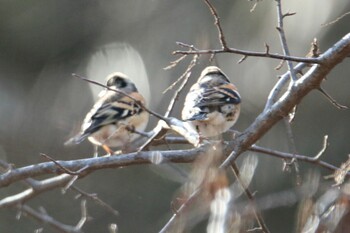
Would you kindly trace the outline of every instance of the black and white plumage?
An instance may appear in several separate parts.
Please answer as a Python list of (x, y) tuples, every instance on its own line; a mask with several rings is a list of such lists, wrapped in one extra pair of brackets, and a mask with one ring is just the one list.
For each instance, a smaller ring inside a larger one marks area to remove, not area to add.
[(241, 99), (236, 87), (232, 84), (224, 73), (216, 66), (209, 66), (203, 70), (198, 80), (191, 88), (186, 97), (182, 113), (182, 119), (190, 124), (194, 128), (196, 129), (201, 136), (210, 137), (219, 135), (225, 132), (235, 124), (239, 116)]
[(68, 141), (67, 144), (73, 143), (77, 144), (88, 138), (90, 142), (96, 145), (101, 146), (110, 154), (114, 152), (108, 147), (124, 147), (139, 137), (139, 134), (131, 132), (130, 128), (138, 131), (142, 131), (145, 129), (148, 122), (149, 116), (148, 112), (144, 111), (141, 106), (136, 103), (135, 102), (134, 98), (144, 105), (145, 101), (143, 97), (138, 91), (135, 85), (125, 74), (118, 72), (109, 75), (107, 79), (107, 87), (118, 90), (124, 93), (119, 93), (112, 90), (105, 89), (99, 94), (99, 98), (92, 108), (87, 114), (82, 124), (80, 133)]

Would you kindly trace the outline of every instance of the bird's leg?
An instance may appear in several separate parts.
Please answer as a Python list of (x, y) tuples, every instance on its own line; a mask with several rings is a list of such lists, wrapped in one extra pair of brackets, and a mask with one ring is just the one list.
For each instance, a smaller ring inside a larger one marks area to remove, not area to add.
[(96, 145), (94, 145), (94, 152), (93, 156), (94, 158), (98, 157), (98, 146)]
[(109, 156), (113, 155), (114, 153), (115, 152), (106, 145), (104, 144), (103, 143), (102, 147), (107, 153)]

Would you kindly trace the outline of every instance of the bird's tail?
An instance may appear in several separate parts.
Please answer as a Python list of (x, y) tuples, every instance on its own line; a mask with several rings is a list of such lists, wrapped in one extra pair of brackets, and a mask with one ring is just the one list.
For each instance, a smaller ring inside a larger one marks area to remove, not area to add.
[(64, 144), (66, 146), (70, 146), (76, 144), (78, 144), (85, 140), (87, 138), (88, 134), (79, 134), (67, 140)]

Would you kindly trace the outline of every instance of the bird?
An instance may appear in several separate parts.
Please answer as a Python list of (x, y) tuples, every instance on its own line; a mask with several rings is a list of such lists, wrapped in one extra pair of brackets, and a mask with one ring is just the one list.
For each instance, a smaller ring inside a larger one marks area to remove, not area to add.
[[(65, 144), (79, 144), (87, 138), (93, 145), (100, 146), (110, 155), (114, 154), (113, 150), (109, 147), (125, 147), (134, 141), (140, 136), (139, 132), (143, 131), (146, 127), (149, 119), (149, 113), (141, 106), (145, 106), (146, 102), (143, 96), (138, 91), (134, 83), (124, 74), (120, 72), (116, 72), (107, 76), (107, 87), (99, 93), (99, 98), (88, 113), (87, 113), (83, 122), (79, 133), (75, 136), (68, 140)], [(112, 89), (117, 91), (110, 90)]]
[(196, 130), (201, 137), (212, 137), (220, 135), (230, 129), (236, 122), (239, 116), (240, 112), (241, 97), (235, 85), (230, 82), (230, 81), (220, 68), (216, 66), (207, 66), (202, 72), (196, 83), (191, 87), (185, 99), (184, 106), (182, 112), (182, 120), (188, 123), (192, 128)]

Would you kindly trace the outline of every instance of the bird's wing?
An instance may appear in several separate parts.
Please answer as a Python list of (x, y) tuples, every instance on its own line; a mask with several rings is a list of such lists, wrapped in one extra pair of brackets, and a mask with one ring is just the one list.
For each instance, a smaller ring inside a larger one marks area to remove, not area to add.
[(193, 105), (192, 107), (196, 111), (191, 111), (191, 115), (188, 115), (186, 120), (207, 120), (207, 114), (213, 111), (221, 111), (221, 107), (226, 104), (238, 104), (242, 101), (234, 85), (229, 83), (229, 84), (222, 85), (218, 87), (208, 87), (202, 88), (189, 94), (193, 95), (192, 96)]
[(207, 88), (200, 94), (198, 99), (195, 105), (197, 107), (221, 106), (225, 104), (238, 104), (242, 101), (238, 93), (232, 84), (226, 84), (218, 87)]

